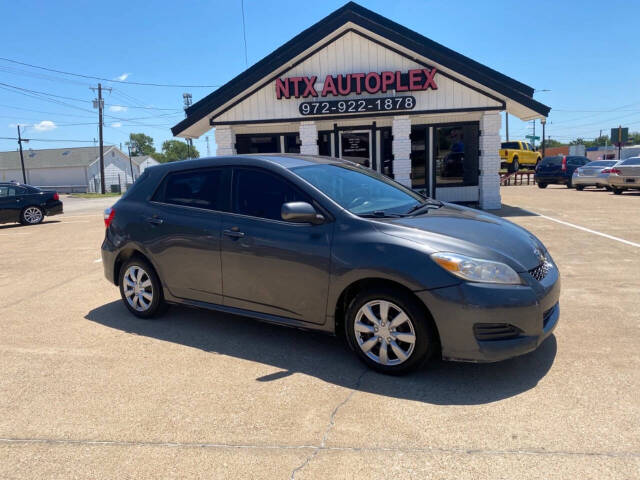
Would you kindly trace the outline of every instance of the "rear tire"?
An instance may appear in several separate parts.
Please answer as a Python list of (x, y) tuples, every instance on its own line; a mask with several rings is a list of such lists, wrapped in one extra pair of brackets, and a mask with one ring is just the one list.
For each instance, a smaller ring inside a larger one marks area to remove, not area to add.
[(547, 187), (547, 184), (545, 183), (537, 183), (538, 187), (538, 188), (543, 189)]
[(576, 185), (576, 190), (579, 191), (583, 191), (585, 187), (583, 186), (585, 185)]
[(44, 218), (44, 214), (43, 210), (39, 207), (35, 206), (29, 206), (24, 208), (20, 216), (20, 222), (24, 225), (34, 225), (38, 224), (42, 222)]
[(517, 157), (515, 157), (509, 167), (509, 171), (512, 173), (514, 173), (518, 171), (520, 167), (520, 165)]
[(153, 267), (144, 259), (137, 257), (133, 257), (122, 266), (119, 273), (119, 287), (123, 303), (131, 313), (138, 317), (147, 319), (161, 315), (166, 310), (167, 306), (163, 296), (162, 285)]
[(568, 189), (572, 189), (573, 188), (573, 184), (571, 179), (569, 179), (566, 185), (566, 186)]
[(623, 191), (622, 189), (616, 187), (612, 187), (612, 190), (615, 195), (621, 195)]
[(396, 288), (382, 286), (370, 288), (359, 293), (350, 303), (345, 315), (345, 328), (348, 341), (358, 357), (370, 368), (382, 373), (394, 375), (404, 374), (421, 366), (437, 349), (437, 335), (431, 319), (422, 304), (408, 293)]

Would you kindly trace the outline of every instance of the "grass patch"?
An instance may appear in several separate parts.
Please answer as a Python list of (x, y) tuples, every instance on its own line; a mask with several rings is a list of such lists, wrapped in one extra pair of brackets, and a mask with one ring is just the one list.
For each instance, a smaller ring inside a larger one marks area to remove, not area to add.
[(80, 198), (84, 198), (89, 199), (96, 198), (117, 197), (121, 196), (121, 194), (119, 193), (107, 193), (103, 194), (97, 193), (74, 193), (70, 195), (71, 197)]

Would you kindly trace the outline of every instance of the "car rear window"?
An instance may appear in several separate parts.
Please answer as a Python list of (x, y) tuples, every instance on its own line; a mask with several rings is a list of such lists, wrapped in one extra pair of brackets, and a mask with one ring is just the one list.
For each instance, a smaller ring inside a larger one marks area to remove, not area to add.
[(589, 163), (585, 166), (590, 167), (606, 167), (616, 165), (614, 164), (618, 162), (616, 161), (594, 161)]
[(174, 205), (194, 207), (213, 210), (220, 210), (222, 203), (222, 169), (200, 169), (196, 170), (170, 173), (163, 182), (163, 184), (154, 196), (153, 200)]
[(632, 158), (630, 159), (624, 160), (621, 165), (628, 166), (636, 165), (640, 165), (640, 158)]
[(586, 164), (590, 162), (589, 161), (586, 157), (576, 156), (569, 156), (571, 157), (567, 157), (567, 163), (570, 165), (576, 166), (581, 166)]
[(542, 160), (541, 164), (544, 165), (549, 165), (560, 166), (562, 163), (562, 156), (555, 156), (553, 157), (546, 157)]
[(517, 142), (504, 142), (502, 143), (501, 144), (501, 148), (504, 149), (520, 149), (520, 144)]

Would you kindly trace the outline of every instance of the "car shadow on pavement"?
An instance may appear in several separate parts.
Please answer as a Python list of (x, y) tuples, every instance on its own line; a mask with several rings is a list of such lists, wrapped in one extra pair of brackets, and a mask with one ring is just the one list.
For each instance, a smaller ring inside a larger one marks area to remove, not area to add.
[(274, 381), (297, 373), (313, 376), (331, 383), (365, 392), (439, 405), (469, 405), (490, 403), (522, 393), (536, 386), (550, 369), (556, 356), (557, 346), (555, 336), (551, 336), (535, 351), (524, 356), (493, 364), (456, 363), (433, 360), (417, 372), (399, 377), (383, 375), (370, 371), (358, 382), (364, 367), (342, 339), (328, 335), (262, 323), (245, 317), (174, 306), (161, 318), (153, 320), (136, 319), (118, 300), (90, 310), (85, 319), (135, 335), (144, 336), (200, 349), (204, 351), (262, 363), (281, 369), (277, 372), (254, 379), (261, 382)]
[(502, 204), (502, 207), (498, 210), (488, 212), (501, 217), (516, 217), (535, 216), (539, 215), (535, 213), (518, 207), (512, 206), (506, 204)]
[(10, 229), (14, 228), (25, 227), (35, 227), (39, 225), (58, 223), (62, 222), (59, 220), (45, 220), (35, 225), (24, 225), (20, 223), (15, 223), (0, 225), (0, 230)]

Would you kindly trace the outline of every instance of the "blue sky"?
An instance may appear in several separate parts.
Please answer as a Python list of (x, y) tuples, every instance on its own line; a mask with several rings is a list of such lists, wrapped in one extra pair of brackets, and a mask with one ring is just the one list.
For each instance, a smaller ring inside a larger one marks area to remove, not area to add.
[[(305, 2), (285, 0), (244, 0), (248, 65), (245, 61), (240, 0), (175, 2), (147, 1), (74, 2), (61, 0), (21, 3), (1, 2), (0, 17), (6, 19), (0, 32), (1, 57), (64, 71), (107, 78), (150, 83), (216, 86), (225, 82), (346, 2), (342, 1)], [(363, 1), (359, 3), (436, 41), (539, 90), (534, 97), (553, 108), (547, 126), (547, 135), (563, 141), (580, 136), (590, 139), (618, 124), (640, 131), (640, 65), (638, 61), (640, 2), (552, 1), (525, 2), (505, 1)], [(28, 124), (24, 136), (42, 139), (93, 141), (97, 136), (97, 115), (92, 106), (94, 80), (47, 72), (0, 60), (0, 137), (16, 136), (15, 124)], [(116, 145), (127, 140), (129, 132), (143, 132), (153, 137), (158, 149), (163, 141), (172, 137), (169, 128), (182, 118), (182, 92), (191, 92), (195, 101), (212, 91), (214, 87), (194, 88), (151, 87), (102, 82), (114, 90), (106, 94), (105, 141)], [(510, 138), (521, 138), (530, 132), (530, 125), (510, 117)], [(90, 142), (30, 142), (29, 148), (81, 146)], [(0, 150), (15, 150), (16, 141), (0, 139)], [(21, 94), (6, 85), (54, 95)], [(204, 136), (195, 142), (202, 155), (207, 153)], [(211, 152), (215, 152), (211, 131)]]

